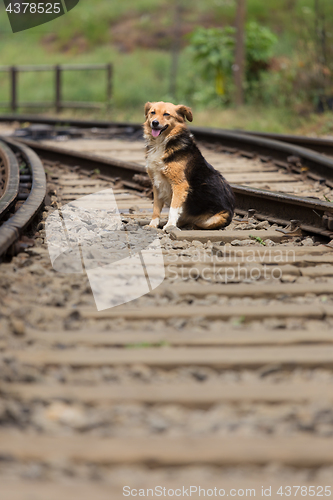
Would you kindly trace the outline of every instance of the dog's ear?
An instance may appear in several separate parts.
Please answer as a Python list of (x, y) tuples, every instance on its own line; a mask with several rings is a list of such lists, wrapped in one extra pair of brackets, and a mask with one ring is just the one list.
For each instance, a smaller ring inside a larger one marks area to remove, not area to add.
[(151, 102), (147, 102), (145, 105), (145, 114), (146, 118), (152, 105), (152, 103)]
[(176, 108), (176, 112), (180, 115), (185, 119), (185, 117), (188, 121), (192, 122), (193, 120), (193, 116), (191, 108), (184, 105), (178, 105)]

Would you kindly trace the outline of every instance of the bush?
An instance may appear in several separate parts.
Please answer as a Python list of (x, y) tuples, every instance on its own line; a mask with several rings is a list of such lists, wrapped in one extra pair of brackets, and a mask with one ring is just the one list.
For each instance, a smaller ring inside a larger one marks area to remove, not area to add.
[[(235, 58), (236, 36), (236, 29), (232, 27), (206, 29), (199, 26), (190, 36), (190, 46), (188, 51), (202, 79), (206, 82), (204, 96), (219, 97), (221, 102), (228, 102), (232, 93), (232, 70)], [(268, 28), (261, 26), (257, 23), (252, 21), (246, 25), (245, 41), (246, 55), (246, 79), (249, 88), (255, 82), (260, 81), (262, 72), (267, 71), (269, 64), (277, 38)]]

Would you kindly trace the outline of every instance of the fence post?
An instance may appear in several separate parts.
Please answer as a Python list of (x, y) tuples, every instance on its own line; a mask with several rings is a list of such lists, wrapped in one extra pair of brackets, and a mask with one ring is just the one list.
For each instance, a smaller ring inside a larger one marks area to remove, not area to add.
[(112, 64), (108, 64), (106, 65), (107, 77), (107, 109), (109, 110), (111, 106), (112, 92), (112, 84), (113, 68)]
[(55, 103), (56, 113), (60, 113), (62, 108), (62, 77), (62, 70), (60, 65), (56, 65), (58, 66), (55, 66)]
[(11, 75), (11, 110), (14, 112), (18, 111), (17, 110), (18, 105), (17, 100), (17, 81), (18, 71), (16, 67), (12, 66), (10, 71)]

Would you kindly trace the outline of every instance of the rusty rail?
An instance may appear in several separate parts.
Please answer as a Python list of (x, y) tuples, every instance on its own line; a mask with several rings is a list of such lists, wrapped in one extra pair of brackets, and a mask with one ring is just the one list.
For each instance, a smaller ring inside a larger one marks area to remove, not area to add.
[(15, 202), (18, 196), (19, 188), (19, 167), (18, 162), (13, 152), (4, 142), (0, 141), (0, 221), (4, 218)]
[[(1, 137), (1, 140), (6, 143), (3, 147), (0, 142), (2, 148), (6, 151), (8, 158), (12, 159), (11, 165), (18, 176), (19, 168), (14, 153), (18, 153), (24, 161), (29, 169), (32, 179), (32, 186), (29, 194), (24, 197), (25, 201), (23, 205), (15, 212), (15, 214), (3, 223), (0, 228), (0, 256), (4, 255), (7, 251), (19, 238), (24, 230), (32, 221), (43, 205), (46, 194), (46, 178), (43, 166), (39, 158), (30, 148), (9, 139)], [(12, 192), (15, 186), (14, 198), (10, 201), (10, 207), (18, 196), (18, 177), (12, 182), (14, 184)]]

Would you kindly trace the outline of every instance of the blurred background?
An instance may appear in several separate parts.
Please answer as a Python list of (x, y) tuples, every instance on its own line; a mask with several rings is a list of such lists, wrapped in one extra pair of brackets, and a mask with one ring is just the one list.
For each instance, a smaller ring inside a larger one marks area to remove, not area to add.
[[(184, 103), (193, 107), (195, 125), (320, 135), (333, 135), (333, 86), (332, 82), (333, 60), (333, 0), (221, 0), (81, 0), (77, 7), (66, 15), (43, 26), (15, 34), (11, 33), (3, 2), (0, 2), (0, 66), (30, 64), (84, 64), (113, 63), (112, 106), (98, 111), (64, 110), (61, 115), (128, 121), (142, 121), (145, 101), (164, 100)], [(66, 101), (96, 102), (105, 100), (105, 79), (100, 73), (92, 71), (77, 71), (63, 74), (63, 94)], [(27, 72), (19, 75), (18, 99), (26, 102), (54, 100), (54, 76), (52, 72)], [(0, 71), (0, 103), (10, 100), (10, 73)], [(44, 109), (42, 113), (55, 114), (53, 109)], [(2, 112), (11, 111), (3, 107)]]

